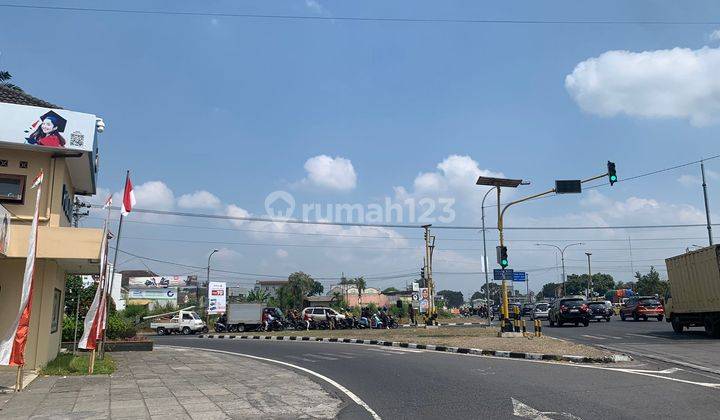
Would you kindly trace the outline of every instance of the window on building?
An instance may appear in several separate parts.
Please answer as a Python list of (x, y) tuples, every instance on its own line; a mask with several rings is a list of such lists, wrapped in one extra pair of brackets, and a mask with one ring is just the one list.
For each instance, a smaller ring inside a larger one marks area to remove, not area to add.
[(56, 333), (59, 328), (60, 315), (61, 303), (61, 297), (62, 293), (59, 289), (55, 288), (54, 290), (53, 303), (53, 308), (51, 326), (51, 334)]
[(0, 202), (23, 204), (26, 178), (24, 175), (0, 174)]

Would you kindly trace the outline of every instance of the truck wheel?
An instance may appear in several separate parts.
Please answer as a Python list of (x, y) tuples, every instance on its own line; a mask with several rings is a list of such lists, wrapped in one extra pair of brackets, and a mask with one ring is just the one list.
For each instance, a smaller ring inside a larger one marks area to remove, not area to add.
[(684, 328), (683, 324), (681, 323), (679, 318), (676, 316), (672, 316), (671, 319), (671, 324), (674, 332), (679, 334), (683, 332)]
[(239, 324), (236, 326), (237, 332), (245, 332), (245, 325), (243, 324)]
[(185, 335), (190, 335), (192, 332), (190, 328), (186, 326), (182, 328), (182, 334)]
[(159, 327), (156, 329), (157, 335), (162, 336), (167, 334), (167, 332), (165, 328), (163, 327)]

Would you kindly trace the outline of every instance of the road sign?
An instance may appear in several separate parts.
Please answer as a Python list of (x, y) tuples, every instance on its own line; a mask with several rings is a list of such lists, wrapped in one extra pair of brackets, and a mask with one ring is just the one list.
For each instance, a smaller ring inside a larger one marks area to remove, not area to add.
[(415, 301), (419, 301), (419, 292), (413, 292), (412, 295), (412, 300)]
[(555, 180), (556, 187), (555, 188), (557, 194), (562, 194), (581, 193), (582, 190), (581, 185), (581, 180)]
[(412, 290), (416, 292), (420, 291), (419, 290), (419, 283), (417, 282), (413, 282), (412, 285)]
[[(503, 270), (501, 269), (494, 269), (493, 272), (493, 279), (496, 280), (503, 280)], [(505, 274), (505, 280), (513, 280), (514, 273), (514, 269), (506, 269), (504, 270)]]
[(512, 280), (516, 282), (522, 282), (526, 281), (527, 275), (526, 277), (526, 272), (514, 272), (513, 274), (513, 278)]

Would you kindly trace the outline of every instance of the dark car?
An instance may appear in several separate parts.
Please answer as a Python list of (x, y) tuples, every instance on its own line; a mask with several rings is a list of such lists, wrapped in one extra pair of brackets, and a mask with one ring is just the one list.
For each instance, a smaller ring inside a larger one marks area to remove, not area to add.
[(566, 323), (572, 323), (576, 326), (582, 323), (586, 328), (589, 324), (590, 316), (590, 311), (583, 296), (569, 296), (561, 298), (555, 300), (550, 308), (548, 316), (550, 326), (556, 326), (561, 327)]
[(640, 319), (647, 321), (649, 317), (657, 318), (658, 321), (662, 321), (664, 317), (664, 308), (661, 302), (657, 298), (650, 296), (636, 296), (628, 299), (623, 305), (620, 310), (620, 317), (622, 321), (624, 321), (631, 316), (636, 322)]
[(591, 302), (587, 303), (590, 313), (590, 319), (593, 320), (600, 321), (604, 319), (608, 322), (610, 322), (611, 318), (614, 313), (613, 308), (611, 303), (607, 301), (600, 301), (598, 302)]
[(527, 303), (522, 306), (521, 315), (522, 316), (528, 316), (532, 315), (535, 304), (533, 303)]

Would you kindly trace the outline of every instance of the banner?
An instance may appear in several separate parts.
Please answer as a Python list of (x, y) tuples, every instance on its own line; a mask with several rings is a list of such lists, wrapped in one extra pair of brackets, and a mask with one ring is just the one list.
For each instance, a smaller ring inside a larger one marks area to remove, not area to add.
[(128, 279), (128, 288), (157, 288), (180, 287), (197, 286), (197, 276), (176, 276), (172, 275), (170, 276), (137, 277), (132, 277)]
[(226, 313), (226, 282), (210, 282), (208, 289), (208, 314)]
[(419, 291), (419, 305), (420, 313), (427, 313), (429, 310), (429, 288), (420, 288)]
[(10, 225), (10, 213), (0, 204), (0, 255), (6, 255), (9, 248), (10, 232), (9, 233)]
[(60, 109), (54, 109), (6, 103), (0, 103), (0, 113), (3, 117), (0, 121), (0, 142), (22, 145), (32, 148), (58, 148), (92, 153), (94, 150), (95, 130), (97, 119), (95, 115), (82, 113)]
[(177, 290), (174, 288), (169, 288), (167, 289), (130, 289), (128, 295), (128, 299), (139, 299), (171, 301), (177, 302)]

